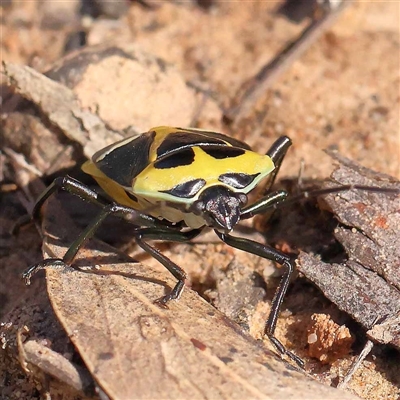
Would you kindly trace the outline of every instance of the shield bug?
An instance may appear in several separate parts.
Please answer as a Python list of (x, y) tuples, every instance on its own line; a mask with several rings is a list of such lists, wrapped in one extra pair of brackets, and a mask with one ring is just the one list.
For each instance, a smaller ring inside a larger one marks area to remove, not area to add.
[[(72, 264), (79, 249), (95, 232), (107, 216), (112, 215), (124, 218), (134, 225), (134, 238), (139, 246), (166, 267), (178, 281), (170, 293), (155, 301), (164, 308), (170, 300), (179, 298), (184, 287), (186, 276), (185, 271), (147, 242), (151, 240), (186, 242), (198, 235), (205, 226), (211, 227), (222, 241), (233, 247), (276, 262), (284, 267), (284, 272), (272, 302), (271, 311), (265, 326), (265, 333), (280, 353), (289, 357), (303, 368), (304, 364), (300, 358), (285, 348), (275, 335), (277, 318), (294, 269), (294, 262), (290, 256), (274, 248), (249, 239), (232, 236), (230, 233), (240, 220), (247, 219), (275, 208), (287, 198), (287, 191), (270, 191), (291, 141), (287, 136), (279, 137), (264, 156), (256, 153), (245, 143), (219, 133), (189, 128), (185, 129), (162, 126), (151, 129), (145, 133), (128, 137), (97, 152), (81, 169), (93, 177), (110, 198), (99, 194), (80, 182), (68, 176), (56, 179), (39, 198), (33, 210), (33, 217), (37, 218), (41, 207), (48, 197), (58, 190), (64, 190), (101, 207), (100, 213), (74, 241), (62, 259), (47, 259), (30, 267), (23, 275), (27, 283), (35, 272), (46, 267), (58, 267)], [(262, 182), (265, 181), (265, 196), (249, 205), (248, 194)], [(385, 189), (364, 186), (348, 185), (325, 190), (322, 194), (352, 189), (385, 191)]]

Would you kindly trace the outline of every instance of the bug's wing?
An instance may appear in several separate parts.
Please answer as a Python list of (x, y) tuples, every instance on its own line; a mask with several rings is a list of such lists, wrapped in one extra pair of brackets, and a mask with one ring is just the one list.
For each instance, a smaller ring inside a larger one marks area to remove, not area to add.
[[(104, 148), (93, 155), (92, 159), (92, 163), (103, 173), (102, 177), (109, 178), (121, 186), (130, 188), (133, 179), (143, 171), (150, 163), (149, 159), (153, 143), (156, 136), (156, 132), (150, 131), (138, 136), (131, 136)], [(93, 174), (93, 168), (90, 168), (90, 174), (96, 178), (100, 175), (99, 173)]]
[(125, 188), (116, 182), (111, 179), (106, 175), (97, 167), (95, 163), (91, 161), (87, 161), (82, 165), (81, 169), (86, 173), (92, 176), (97, 182), (100, 187), (114, 200), (119, 204), (141, 210), (141, 207), (134, 196), (127, 192)]

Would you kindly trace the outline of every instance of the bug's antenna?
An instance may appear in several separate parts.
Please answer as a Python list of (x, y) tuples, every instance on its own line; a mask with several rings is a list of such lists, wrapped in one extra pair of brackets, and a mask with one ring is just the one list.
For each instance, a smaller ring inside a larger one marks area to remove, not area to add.
[(309, 191), (302, 192), (301, 194), (293, 196), (289, 199), (277, 204), (272, 207), (276, 208), (280, 208), (303, 200), (317, 197), (321, 196), (354, 190), (364, 191), (374, 193), (383, 193), (396, 195), (400, 195), (400, 187), (398, 188), (377, 187), (365, 185), (351, 184), (346, 184), (348, 185), (343, 185)]

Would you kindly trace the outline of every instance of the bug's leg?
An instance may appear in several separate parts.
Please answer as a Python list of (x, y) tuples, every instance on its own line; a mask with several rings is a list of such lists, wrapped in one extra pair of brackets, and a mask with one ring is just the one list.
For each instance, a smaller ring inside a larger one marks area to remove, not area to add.
[(48, 198), (55, 193), (61, 190), (66, 191), (81, 198), (86, 201), (97, 205), (104, 206), (110, 203), (107, 199), (77, 180), (68, 176), (56, 178), (41, 194), (36, 201), (31, 213), (31, 216), (25, 216), (16, 222), (12, 229), (12, 233), (16, 234), (22, 226), (26, 225), (31, 220), (38, 220), (39, 218), (40, 209)]
[(276, 191), (269, 193), (254, 203), (243, 208), (242, 207), (240, 219), (247, 219), (253, 217), (254, 215), (263, 213), (268, 210), (276, 208), (279, 203), (284, 202), (288, 195), (287, 191), (281, 190), (280, 191)]
[(265, 328), (265, 333), (280, 353), (288, 356), (302, 368), (304, 368), (304, 364), (303, 360), (291, 352), (285, 349), (284, 345), (274, 336), (278, 316), (285, 295), (287, 291), (290, 280), (294, 270), (293, 262), (289, 256), (272, 248), (248, 239), (239, 238), (215, 231), (222, 241), (235, 248), (254, 254), (266, 259), (272, 260), (282, 265), (285, 269), (284, 273), (272, 301), (271, 310)]
[[(135, 209), (130, 207), (119, 205), (117, 203), (111, 202), (105, 197), (89, 188), (89, 187), (77, 180), (68, 176), (56, 178), (39, 197), (32, 211), (32, 218), (36, 219), (43, 204), (51, 195), (60, 190), (64, 190), (71, 194), (76, 196), (87, 202), (100, 206), (108, 210), (107, 215), (112, 214), (123, 218), (128, 222), (137, 225), (141, 225), (153, 227), (162, 224), (158, 219), (149, 215), (142, 213)], [(103, 214), (100, 212), (99, 216)]]
[[(37, 272), (42, 269), (49, 268), (59, 268), (60, 266), (71, 265), (76, 255), (85, 242), (93, 236), (98, 228), (107, 216), (112, 213), (112, 205), (110, 206), (105, 206), (97, 216), (86, 228), (74, 241), (70, 246), (66, 253), (62, 259), (54, 258), (47, 259), (40, 262), (31, 266), (24, 272), (22, 276), (25, 281), (29, 286), (31, 277)], [(46, 198), (51, 194), (50, 193)]]
[[(242, 208), (240, 219), (247, 219), (252, 217), (257, 214), (265, 213), (269, 211), (273, 212), (275, 209), (294, 204), (307, 199), (353, 190), (367, 191), (373, 193), (400, 194), (400, 189), (394, 188), (385, 188), (360, 185), (343, 185), (322, 189), (314, 190), (310, 192), (307, 191), (295, 196), (289, 197), (291, 198), (287, 200), (288, 194), (285, 190), (276, 191), (269, 193), (254, 203)], [(268, 220), (269, 214), (265, 214)]]
[(54, 180), (38, 198), (32, 211), (32, 219), (38, 219), (40, 210), (46, 200), (53, 194), (59, 191), (59, 190), (63, 190), (75, 195), (88, 202), (96, 204), (102, 206), (104, 206), (110, 203), (108, 200), (99, 194), (92, 190), (87, 186), (75, 179), (68, 176), (59, 177)]
[(22, 277), (25, 281), (25, 285), (30, 285), (30, 281), (31, 277), (39, 271), (43, 269), (50, 268), (54, 269), (61, 268), (65, 267), (66, 264), (64, 263), (62, 259), (54, 258), (49, 258), (45, 260), (44, 260), (39, 263), (35, 264), (31, 266), (23, 272)]
[(275, 168), (269, 176), (264, 189), (264, 193), (267, 193), (263, 197), (254, 203), (242, 209), (241, 215), (241, 219), (245, 219), (250, 218), (257, 214), (263, 213), (274, 208), (285, 200), (288, 193), (282, 190), (269, 193), (268, 192), (274, 183), (283, 160), (288, 150), (292, 143), (290, 138), (283, 136), (276, 140), (266, 154), (274, 161)]
[(155, 301), (164, 308), (170, 300), (179, 299), (184, 288), (185, 282), (187, 276), (186, 272), (171, 260), (145, 241), (146, 240), (160, 240), (178, 242), (186, 242), (198, 235), (201, 231), (201, 229), (196, 229), (186, 232), (176, 232), (172, 231), (147, 228), (137, 229), (135, 235), (137, 244), (144, 250), (162, 264), (178, 281), (177, 283), (170, 293)]
[[(62, 265), (71, 265), (79, 250), (95, 233), (106, 217), (112, 214), (113, 215), (124, 218), (129, 217), (126, 221), (137, 225), (160, 226), (161, 222), (155, 218), (141, 213), (134, 209), (113, 203), (111, 203), (103, 207), (99, 214), (97, 216), (81, 233), (73, 242), (62, 259), (55, 258), (47, 259), (30, 267), (22, 274), (28, 286), (30, 283), (30, 278), (37, 272), (42, 269), (49, 268), (58, 268)], [(52, 193), (51, 192), (46, 198)]]
[(286, 136), (281, 136), (276, 140), (266, 154), (271, 158), (275, 166), (275, 168), (268, 177), (268, 180), (266, 184), (264, 193), (268, 192), (274, 183), (277, 175), (279, 171), (283, 160), (289, 148), (293, 144), (290, 138)]

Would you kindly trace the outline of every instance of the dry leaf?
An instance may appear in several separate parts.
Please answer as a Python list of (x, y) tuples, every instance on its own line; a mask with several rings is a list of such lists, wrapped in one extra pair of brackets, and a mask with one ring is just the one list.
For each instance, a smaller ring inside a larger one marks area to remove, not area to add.
[[(230, 398), (322, 398), (343, 398), (345, 394), (319, 384), (278, 359), (226, 317), (207, 303), (194, 292), (186, 288), (180, 300), (171, 302), (168, 309), (161, 309), (153, 302), (171, 288), (174, 282), (165, 269), (157, 271), (136, 262), (96, 240), (79, 252), (77, 263), (80, 267), (100, 265), (101, 269), (85, 272), (66, 268), (47, 270), (49, 296), (55, 312), (97, 383), (112, 399), (143, 398)], [(58, 203), (52, 200), (47, 207), (44, 228), (47, 238), (44, 245), (46, 257), (62, 257), (71, 238), (76, 237), (70, 222), (62, 215)], [(349, 393), (345, 398), (354, 398)]]

